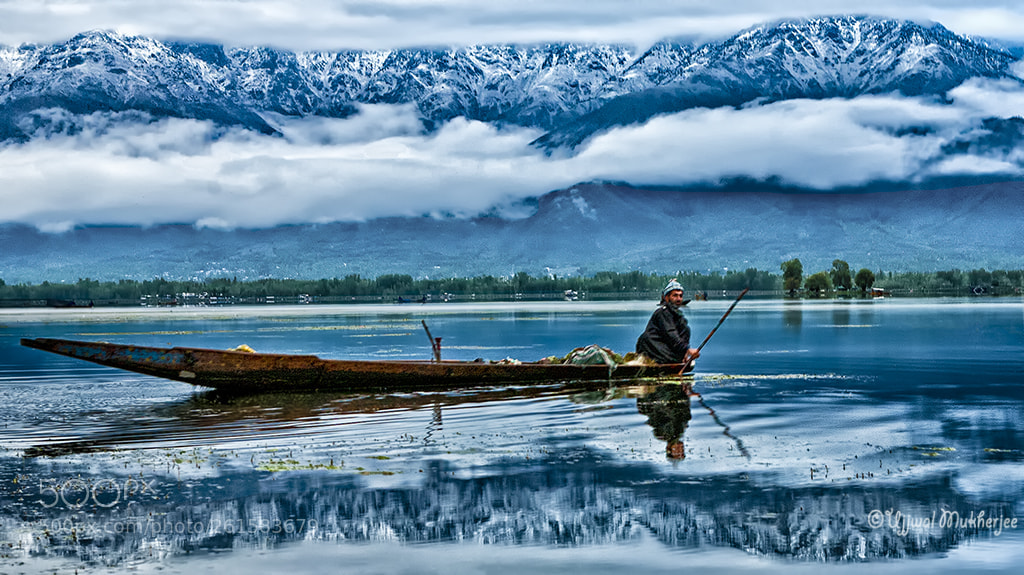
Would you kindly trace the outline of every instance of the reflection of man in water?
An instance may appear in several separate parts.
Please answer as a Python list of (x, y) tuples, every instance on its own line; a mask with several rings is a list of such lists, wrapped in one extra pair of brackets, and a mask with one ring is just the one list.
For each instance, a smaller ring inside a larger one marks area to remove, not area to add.
[(689, 385), (667, 384), (662, 384), (648, 394), (637, 399), (637, 408), (640, 413), (648, 416), (647, 423), (652, 427), (655, 437), (666, 442), (666, 455), (671, 459), (685, 459), (685, 448), (682, 438), (691, 418), (690, 399), (691, 390)]

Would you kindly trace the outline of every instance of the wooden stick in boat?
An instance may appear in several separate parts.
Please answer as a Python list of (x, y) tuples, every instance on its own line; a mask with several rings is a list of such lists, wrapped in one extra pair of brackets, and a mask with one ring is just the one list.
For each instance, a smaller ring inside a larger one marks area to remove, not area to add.
[(431, 345), (432, 353), (434, 361), (439, 362), (441, 361), (440, 352), (440, 342), (434, 339), (425, 321), (426, 320), (420, 320), (423, 326), (430, 341)]

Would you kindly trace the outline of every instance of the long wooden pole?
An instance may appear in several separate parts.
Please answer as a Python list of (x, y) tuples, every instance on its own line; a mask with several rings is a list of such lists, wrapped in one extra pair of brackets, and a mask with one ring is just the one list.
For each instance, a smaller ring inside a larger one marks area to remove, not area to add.
[(698, 352), (705, 346), (717, 330), (746, 293), (748, 292), (750, 288), (745, 288), (728, 309), (715, 327), (706, 337), (697, 349)]
[(425, 321), (426, 320), (420, 320), (425, 330), (429, 340), (430, 340), (433, 358), (434, 361), (441, 362), (440, 345), (439, 341), (435, 340), (432, 335)]

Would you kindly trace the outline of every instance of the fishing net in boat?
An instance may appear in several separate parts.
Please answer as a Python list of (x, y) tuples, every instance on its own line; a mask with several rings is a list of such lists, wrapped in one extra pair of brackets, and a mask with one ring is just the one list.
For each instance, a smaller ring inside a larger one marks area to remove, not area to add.
[(644, 365), (652, 363), (642, 355), (631, 352), (621, 356), (610, 349), (594, 344), (588, 346), (576, 348), (564, 357), (553, 356), (543, 359), (542, 363), (572, 364), (581, 365), (607, 365), (612, 368), (619, 365)]
[(603, 348), (595, 344), (575, 349), (568, 354), (561, 363), (567, 364), (586, 365), (596, 365), (603, 364), (611, 366), (617, 365), (622, 362), (616, 360), (617, 354), (608, 349)]

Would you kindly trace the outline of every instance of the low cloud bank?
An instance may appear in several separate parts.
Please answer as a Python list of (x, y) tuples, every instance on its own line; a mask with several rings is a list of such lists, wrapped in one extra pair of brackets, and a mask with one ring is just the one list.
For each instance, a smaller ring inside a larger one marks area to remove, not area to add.
[(571, 155), (546, 155), (528, 143), (541, 134), (534, 129), (502, 128), (457, 118), (431, 133), (423, 132), (414, 107), (407, 106), (363, 105), (359, 114), (345, 119), (269, 117), (284, 136), (267, 136), (195, 120), (155, 119), (136, 113), (100, 113), (78, 117), (56, 110), (38, 112), (38, 129), (30, 142), (0, 146), (0, 169), (5, 183), (0, 191), (0, 223), (26, 223), (54, 233), (87, 224), (146, 225), (184, 223), (217, 228), (259, 228), (279, 225), (363, 220), (391, 216), (474, 216), (583, 181), (605, 180), (664, 186), (706, 185), (737, 177), (774, 181), (819, 190), (865, 185), (877, 181), (916, 182), (947, 175), (1020, 177), (1024, 168), (1024, 147), (1014, 142), (997, 146), (976, 145), (990, 134), (987, 118), (1010, 118), (1024, 108), (1024, 89), (1015, 81), (973, 80), (954, 90), (948, 100), (870, 95), (849, 100), (795, 100), (740, 109), (697, 109), (655, 118), (642, 125), (623, 127), (594, 137)]

